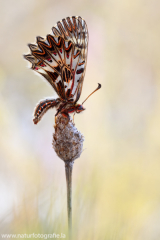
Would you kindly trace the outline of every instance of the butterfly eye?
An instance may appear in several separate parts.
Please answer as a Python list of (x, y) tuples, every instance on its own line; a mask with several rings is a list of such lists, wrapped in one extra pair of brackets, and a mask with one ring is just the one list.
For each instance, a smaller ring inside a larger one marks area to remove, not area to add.
[(81, 104), (78, 108), (78, 110), (83, 110), (83, 108)]
[(84, 110), (86, 109), (81, 105), (78, 105), (77, 108), (76, 112), (79, 113)]

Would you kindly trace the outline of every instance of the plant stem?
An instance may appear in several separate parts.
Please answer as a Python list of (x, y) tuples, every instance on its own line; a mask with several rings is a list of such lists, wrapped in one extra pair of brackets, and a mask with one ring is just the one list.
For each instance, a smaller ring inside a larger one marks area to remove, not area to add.
[(69, 240), (73, 239), (72, 238), (72, 173), (73, 163), (75, 162), (71, 161), (65, 161), (65, 171), (66, 175), (67, 191), (67, 202), (68, 218), (68, 228)]

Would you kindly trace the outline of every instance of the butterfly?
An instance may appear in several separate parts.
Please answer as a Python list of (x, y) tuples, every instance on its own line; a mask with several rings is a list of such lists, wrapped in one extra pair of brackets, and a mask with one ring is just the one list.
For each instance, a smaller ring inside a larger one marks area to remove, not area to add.
[[(33, 120), (36, 125), (39, 122), (44, 114), (49, 109), (55, 107), (57, 110), (56, 116), (60, 113), (65, 117), (69, 118), (69, 113), (79, 113), (85, 110), (82, 104), (77, 103), (79, 99), (81, 94), (86, 67), (87, 62), (88, 42), (89, 37), (86, 22), (80, 16), (68, 17), (57, 22), (57, 23), (52, 29), (52, 33), (47, 35), (46, 38), (37, 37), (37, 44), (28, 44), (30, 50), (30, 54), (24, 55), (24, 58), (32, 64), (31, 69), (40, 74), (50, 83), (59, 97), (56, 99), (50, 99), (42, 100), (36, 107)], [(94, 92), (98, 90), (102, 86), (98, 83), (98, 88)], [(93, 92), (84, 100), (86, 101)]]

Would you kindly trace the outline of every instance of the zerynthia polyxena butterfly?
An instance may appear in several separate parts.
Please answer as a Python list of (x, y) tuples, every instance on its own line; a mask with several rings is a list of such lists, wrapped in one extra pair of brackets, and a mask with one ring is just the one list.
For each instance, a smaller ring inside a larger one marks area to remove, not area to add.
[[(31, 69), (41, 74), (51, 85), (59, 96), (57, 99), (47, 99), (40, 102), (37, 106), (34, 113), (34, 123), (37, 124), (46, 111), (51, 108), (56, 107), (57, 111), (56, 116), (60, 113), (65, 117), (69, 117), (69, 113), (79, 113), (85, 110), (82, 104), (77, 103), (80, 97), (82, 89), (83, 83), (86, 67), (87, 60), (88, 38), (88, 31), (87, 26), (84, 20), (80, 17), (72, 17), (68, 17), (57, 22), (57, 23), (52, 29), (52, 33), (47, 35), (46, 38), (37, 37), (37, 45), (31, 44), (28, 45), (30, 49), (31, 53), (23, 56), (25, 59), (29, 61), (32, 65)], [(98, 83), (98, 88), (94, 92), (98, 90), (102, 86)], [(91, 93), (87, 98), (92, 94)]]

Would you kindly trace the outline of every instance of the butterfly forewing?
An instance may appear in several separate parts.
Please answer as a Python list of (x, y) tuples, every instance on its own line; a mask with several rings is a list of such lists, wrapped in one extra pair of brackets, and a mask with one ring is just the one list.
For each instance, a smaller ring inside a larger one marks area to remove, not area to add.
[(84, 77), (86, 66), (87, 59), (88, 37), (88, 32), (86, 24), (84, 20), (80, 17), (68, 17), (60, 21), (52, 28), (52, 34), (47, 35), (46, 39), (41, 37), (37, 37), (37, 45), (29, 44), (31, 54), (25, 55), (25, 58), (32, 63), (32, 69), (39, 73), (46, 78), (53, 87), (61, 99), (74, 102), (77, 102), (80, 96)]

